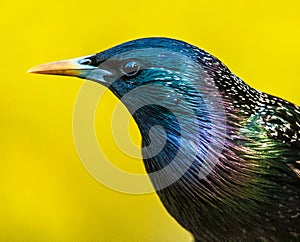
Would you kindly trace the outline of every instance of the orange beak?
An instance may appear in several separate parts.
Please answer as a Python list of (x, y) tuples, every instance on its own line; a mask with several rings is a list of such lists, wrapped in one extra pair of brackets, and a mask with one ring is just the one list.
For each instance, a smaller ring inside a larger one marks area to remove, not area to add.
[(102, 69), (96, 66), (89, 65), (91, 61), (90, 58), (92, 56), (84, 56), (86, 57), (74, 58), (76, 59), (65, 60), (54, 62), (39, 65), (27, 71), (30, 73), (56, 75), (73, 76), (86, 79), (100, 83), (107, 84), (105, 77), (113, 74), (110, 71)]
[(72, 76), (81, 77), (85, 77), (87, 73), (93, 70), (97, 69), (97, 67), (88, 65), (86, 64), (81, 64), (89, 57), (81, 57), (83, 58), (78, 58), (67, 60), (58, 61), (39, 65), (27, 71), (30, 73), (42, 74), (59, 75)]

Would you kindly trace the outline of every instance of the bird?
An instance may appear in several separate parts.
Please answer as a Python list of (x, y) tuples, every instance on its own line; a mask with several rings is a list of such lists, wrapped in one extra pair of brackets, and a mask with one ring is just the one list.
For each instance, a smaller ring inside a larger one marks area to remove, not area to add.
[(217, 58), (196, 46), (177, 39), (161, 37), (148, 37), (129, 41), (92, 55), (38, 65), (28, 72), (40, 74), (72, 76), (95, 82), (109, 89), (127, 108), (136, 122), (142, 138), (141, 147), (144, 166), (162, 203), (171, 216), (183, 227), (193, 235), (195, 241), (300, 241), (300, 107), (281, 98), (256, 90), (230, 71), (228, 67)]

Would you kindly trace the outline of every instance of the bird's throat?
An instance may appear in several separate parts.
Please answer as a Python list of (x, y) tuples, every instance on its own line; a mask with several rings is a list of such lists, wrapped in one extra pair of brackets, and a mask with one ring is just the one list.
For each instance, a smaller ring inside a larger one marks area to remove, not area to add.
[(147, 105), (137, 110), (133, 115), (133, 116), (136, 121), (142, 136), (142, 153), (146, 168), (148, 173), (152, 173), (162, 169), (171, 163), (176, 155), (181, 143), (182, 138), (181, 133), (181, 129), (178, 121), (175, 115), (168, 110), (160, 106), (156, 105)]

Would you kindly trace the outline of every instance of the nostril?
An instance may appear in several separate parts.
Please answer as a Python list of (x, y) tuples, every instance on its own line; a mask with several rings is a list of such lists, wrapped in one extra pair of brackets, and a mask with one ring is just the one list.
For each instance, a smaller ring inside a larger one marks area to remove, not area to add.
[(79, 61), (79, 64), (84, 65), (90, 65), (92, 61), (89, 59), (83, 59)]

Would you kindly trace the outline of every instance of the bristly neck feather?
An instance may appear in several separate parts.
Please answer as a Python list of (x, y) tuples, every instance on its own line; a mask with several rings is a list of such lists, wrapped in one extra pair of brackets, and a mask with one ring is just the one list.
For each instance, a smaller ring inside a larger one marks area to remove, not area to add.
[[(172, 108), (172, 112), (166, 108), (155, 105), (146, 106), (136, 111), (133, 116), (137, 123), (142, 135), (143, 156), (146, 169), (160, 198), (171, 215), (184, 227), (193, 233), (196, 238), (218, 240), (227, 233), (238, 238), (248, 238), (254, 234), (264, 234), (264, 230), (273, 230), (271, 220), (265, 221), (265, 228), (259, 228), (260, 220), (270, 213), (268, 209), (273, 202), (273, 191), (279, 191), (283, 183), (275, 183), (277, 169), (288, 173), (288, 167), (280, 166), (272, 168), (273, 162), (281, 157), (280, 152), (258, 154), (260, 147), (260, 141), (256, 139), (262, 131), (262, 127), (256, 127), (250, 122), (243, 123), (252, 115), (249, 107), (249, 113), (237, 108), (233, 113), (233, 103), (239, 97), (234, 95), (230, 98), (222, 97), (227, 123), (225, 127), (212, 127), (212, 118), (220, 114), (214, 114), (200, 96), (194, 97), (192, 103), (188, 95), (180, 101)], [(163, 176), (154, 177), (150, 175), (166, 167), (172, 162), (175, 169), (166, 171)], [(174, 175), (173, 173), (182, 173), (181, 177), (167, 187), (164, 187), (164, 179), (168, 179)], [(190, 104), (197, 118), (191, 119), (189, 112), (185, 113), (181, 107)], [(215, 137), (224, 135), (225, 142), (221, 144), (213, 144)], [(271, 139), (265, 138), (263, 142), (273, 146), (274, 151), (280, 148), (275, 145)], [(249, 93), (257, 98), (262, 94), (249, 89)], [(208, 171), (205, 177), (199, 177), (202, 171)], [(284, 184), (288, 187), (292, 180), (287, 179)], [(282, 197), (275, 202), (279, 204), (284, 202)], [(160, 144), (164, 144), (162, 150), (156, 149)], [(289, 234), (286, 232), (279, 235), (283, 238)], [(223, 147), (221, 151), (214, 148), (219, 145)], [(150, 129), (154, 127), (158, 127), (152, 133)], [(180, 124), (178, 117), (185, 121)], [(290, 226), (294, 226), (295, 221), (291, 221)], [(263, 180), (263, 176), (269, 177), (268, 180)], [(283, 214), (288, 207), (283, 207)], [(184, 137), (183, 133), (191, 134)], [(195, 221), (195, 214), (199, 215)], [(191, 155), (193, 160), (188, 160)], [(266, 207), (262, 212), (261, 207)], [(185, 172), (183, 167), (188, 168)], [(263, 156), (265, 161), (261, 162)]]
[[(195, 68), (190, 65), (183, 65), (186, 69), (179, 71), (186, 76), (178, 76), (176, 72), (170, 79), (163, 78), (171, 73), (162, 72), (162, 68), (142, 71), (135, 83), (141, 83), (146, 80), (146, 85), (152, 80), (159, 88), (147, 88), (141, 91), (136, 91), (129, 81), (120, 80), (114, 83), (111, 90), (120, 98), (132, 114), (140, 130), (142, 137), (142, 145), (145, 167), (156, 190), (165, 207), (174, 218), (184, 227), (193, 233), (196, 239), (205, 239), (211, 241), (229, 240), (235, 237), (243, 239), (275, 232), (277, 237), (283, 239), (289, 237), (288, 231), (282, 232), (287, 227), (296, 228), (296, 220), (280, 223), (277, 214), (273, 210), (277, 206), (282, 214), (288, 213), (290, 207), (297, 207), (294, 201), (285, 201), (285, 197), (278, 195), (282, 189), (286, 189), (286, 194), (298, 201), (299, 188), (293, 179), (290, 169), (284, 164), (292, 159), (294, 154), (288, 154), (283, 151), (290, 151), (288, 144), (274, 141), (266, 132), (266, 128), (269, 124), (273, 128), (274, 124), (266, 121), (268, 117), (261, 115), (261, 109), (268, 105), (264, 99), (273, 101), (274, 109), (267, 107), (274, 111), (279, 100), (253, 89), (233, 74), (219, 61), (206, 53), (199, 50), (187, 48), (188, 53), (193, 52), (193, 59), (201, 64), (200, 73), (194, 73)], [(278, 222), (281, 232), (274, 231), (272, 221)], [(163, 89), (169, 85), (171, 90), (176, 90), (181, 94), (177, 97), (173, 92)], [(131, 92), (132, 96), (124, 101), (123, 97), (127, 92)], [(174, 175), (173, 184), (166, 186), (165, 180), (171, 180)], [(188, 85), (196, 87), (200, 92), (189, 89)], [(278, 177), (282, 177), (283, 173), (288, 176), (278, 182)], [(154, 176), (159, 170), (163, 171), (160, 176)], [(268, 149), (263, 148), (262, 144), (267, 145)], [(165, 169), (172, 163), (171, 169)], [(148, 105), (141, 105), (142, 101)], [(175, 174), (182, 174), (179, 178)], [(265, 225), (261, 227), (262, 220)], [(199, 176), (204, 172), (205, 176)], [(274, 201), (274, 193), (277, 197)]]

